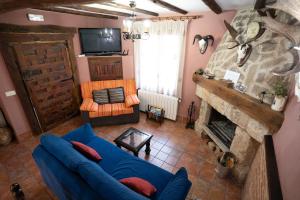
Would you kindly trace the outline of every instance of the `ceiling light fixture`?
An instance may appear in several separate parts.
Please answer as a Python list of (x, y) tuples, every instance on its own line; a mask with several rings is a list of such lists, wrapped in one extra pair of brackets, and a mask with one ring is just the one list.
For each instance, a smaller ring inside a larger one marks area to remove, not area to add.
[(147, 39), (151, 36), (149, 34), (149, 30), (151, 23), (151, 21), (149, 20), (145, 20), (144, 23), (144, 29), (142, 33), (137, 32), (133, 30), (133, 24), (136, 20), (136, 16), (134, 10), (136, 8), (136, 4), (135, 1), (130, 1), (129, 5), (133, 10), (133, 11), (130, 17), (123, 20), (123, 39), (126, 40), (130, 40), (134, 41), (138, 39)]

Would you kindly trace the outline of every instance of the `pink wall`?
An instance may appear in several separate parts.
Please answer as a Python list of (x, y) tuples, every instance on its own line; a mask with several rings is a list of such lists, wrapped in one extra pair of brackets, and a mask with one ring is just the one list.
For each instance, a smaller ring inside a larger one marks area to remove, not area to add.
[[(231, 21), (236, 11), (232, 11), (219, 15), (214, 14), (211, 12), (202, 12), (203, 18), (191, 22), (189, 28), (187, 35), (187, 40), (186, 59), (184, 71), (183, 94), (182, 103), (180, 104), (179, 113), (180, 116), (186, 116), (186, 111), (191, 101), (194, 100), (199, 106), (199, 100), (195, 95), (195, 85), (192, 81), (192, 74), (196, 69), (205, 67), (212, 53), (218, 44), (225, 31), (223, 20)], [(50, 12), (26, 9), (11, 12), (1, 15), (0, 23), (7, 23), (25, 25), (50, 24), (71, 27), (122, 27), (122, 19), (116, 20), (110, 20), (88, 17)], [(9, 75), (5, 64), (2, 58), (0, 60), (0, 68), (1, 76), (3, 76), (0, 81), (1, 85), (0, 105), (2, 105), (4, 111), (17, 134), (21, 134), (25, 132), (29, 132), (30, 128), (19, 100), (18, 96), (8, 97), (4, 95), (4, 91), (14, 90), (14, 86)], [(77, 56), (78, 71), (78, 75), (80, 82), (90, 81), (90, 79), (87, 61), (86, 57), (78, 57), (80, 53), (80, 46), (78, 33), (74, 35), (74, 43), (75, 55)], [(134, 66), (133, 43), (130, 41), (123, 41), (122, 43), (123, 49), (129, 50), (129, 55), (123, 57), (123, 68), (124, 78), (134, 78)], [(200, 54), (196, 45), (192, 45), (193, 38), (195, 34), (203, 34), (201, 35), (212, 34), (215, 38), (215, 42), (213, 47), (209, 47), (204, 55)], [(27, 12), (38, 14), (44, 14), (45, 22), (31, 22), (27, 20), (26, 15)]]
[[(224, 24), (224, 20), (231, 22), (235, 15), (236, 11), (229, 11), (222, 14), (217, 15), (212, 12), (204, 12), (200, 13), (203, 17), (197, 20), (192, 20), (189, 25), (187, 35), (187, 41), (185, 63), (184, 69), (183, 86), (182, 101), (180, 105), (178, 115), (185, 117), (187, 116), (187, 110), (189, 105), (192, 101), (196, 101), (196, 106), (199, 107), (199, 98), (195, 96), (195, 92), (196, 84), (192, 80), (192, 76), (195, 71), (200, 68), (205, 68), (208, 62), (210, 57), (218, 45), (224, 34), (226, 30)], [(195, 34), (206, 35), (213, 35), (215, 39), (213, 46), (209, 46), (205, 54), (201, 54), (196, 44), (192, 45)]]
[(285, 110), (285, 119), (283, 124), (281, 128), (277, 134), (273, 135), (274, 146), (275, 150), (280, 179), (283, 195), (285, 200), (293, 200), (300, 199), (300, 193), (299, 189), (300, 185), (300, 103), (297, 102), (297, 98), (292, 94)]
[[(76, 15), (65, 14), (27, 9), (19, 10), (7, 13), (1, 15), (0, 19), (0, 23), (6, 23), (22, 25), (36, 25), (40, 24), (43, 25), (48, 24), (64, 26), (69, 27), (102, 27), (110, 25), (112, 27), (116, 27), (120, 26), (122, 19), (118, 20), (108, 20), (97, 18), (80, 16)], [(23, 109), (18, 96), (6, 97), (4, 91), (15, 90), (14, 84), (11, 79), (1, 54), (0, 55), (0, 105), (12, 127), (17, 135), (23, 134), (31, 131), (30, 127)], [(133, 61), (133, 56), (132, 43), (127, 41), (122, 44), (124, 49), (130, 49), (130, 55), (123, 58), (124, 76), (126, 78), (134, 78)], [(80, 82), (89, 81), (89, 72), (86, 58), (77, 58), (78, 70), (78, 74)], [(26, 15), (28, 12), (36, 14), (44, 14), (45, 22), (31, 22), (27, 20)], [(79, 37), (76, 33), (73, 40), (74, 44), (75, 54), (77, 57), (80, 53), (80, 48)]]

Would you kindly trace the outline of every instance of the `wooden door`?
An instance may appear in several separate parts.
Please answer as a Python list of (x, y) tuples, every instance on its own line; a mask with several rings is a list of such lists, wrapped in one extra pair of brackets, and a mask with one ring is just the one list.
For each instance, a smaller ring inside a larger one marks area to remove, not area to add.
[(102, 57), (98, 56), (100, 57), (88, 57), (88, 61), (90, 73), (91, 80), (94, 81), (105, 80), (109, 80), (122, 79), (123, 77), (122, 61), (122, 57), (118, 56), (110, 56)]
[(24, 42), (13, 45), (13, 48), (22, 78), (24, 83), (40, 127), (42, 131), (46, 131), (52, 128), (56, 125), (74, 116), (78, 111), (78, 104), (76, 98), (76, 89), (74, 83), (70, 59), (67, 42), (65, 41), (45, 41), (41, 42)]

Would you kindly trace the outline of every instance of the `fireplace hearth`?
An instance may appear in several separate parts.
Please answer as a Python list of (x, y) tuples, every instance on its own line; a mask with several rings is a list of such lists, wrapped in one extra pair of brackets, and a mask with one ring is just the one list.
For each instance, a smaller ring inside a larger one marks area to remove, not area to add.
[(220, 113), (214, 109), (212, 107), (212, 109), (209, 121), (207, 125), (207, 126), (211, 131), (226, 147), (230, 148), (230, 146), (232, 142), (235, 135), (235, 130), (237, 125)]

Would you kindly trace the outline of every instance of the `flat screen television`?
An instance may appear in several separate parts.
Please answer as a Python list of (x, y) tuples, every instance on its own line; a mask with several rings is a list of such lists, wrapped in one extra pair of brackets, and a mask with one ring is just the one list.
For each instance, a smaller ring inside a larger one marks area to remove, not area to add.
[(93, 55), (102, 55), (113, 54), (117, 54), (122, 52), (121, 37), (121, 32), (120, 28), (80, 28), (79, 31), (80, 39), (82, 54)]

